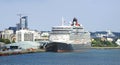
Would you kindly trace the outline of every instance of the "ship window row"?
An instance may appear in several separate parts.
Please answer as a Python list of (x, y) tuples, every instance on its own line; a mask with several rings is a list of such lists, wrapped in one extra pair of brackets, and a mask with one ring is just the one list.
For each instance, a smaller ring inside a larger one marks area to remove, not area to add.
[(69, 33), (69, 31), (52, 31), (52, 33)]
[(74, 33), (84, 34), (88, 34), (88, 32), (76, 31), (71, 31), (71, 33), (76, 34)]
[(82, 28), (72, 28), (75, 29), (84, 29)]
[(84, 34), (80, 34), (82, 35), (70, 35), (70, 39), (89, 39), (90, 37), (91, 36)]
[(60, 30), (73, 30), (71, 29), (51, 29), (53, 30), (57, 30), (55, 31)]
[(59, 29), (51, 29), (54, 30), (71, 30), (73, 29), (68, 29), (66, 28), (67, 29), (62, 28), (64, 29), (61, 28)]
[(53, 27), (52, 29), (70, 29), (72, 28), (64, 27), (60, 27), (56, 28), (55, 26), (55, 28)]

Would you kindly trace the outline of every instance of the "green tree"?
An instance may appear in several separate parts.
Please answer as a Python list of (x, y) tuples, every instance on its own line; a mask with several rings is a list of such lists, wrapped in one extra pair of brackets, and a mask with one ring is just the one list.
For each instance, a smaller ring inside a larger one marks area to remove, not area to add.
[(10, 44), (10, 40), (8, 39), (4, 39), (4, 43), (9, 44)]
[(10, 40), (8, 39), (4, 39), (0, 38), (0, 42), (2, 42), (6, 44), (10, 44)]
[(4, 39), (0, 38), (0, 42), (4, 42)]
[(117, 47), (118, 45), (114, 42), (116, 41), (109, 42), (111, 41), (102, 41), (101, 39), (97, 38), (96, 39), (95, 38), (93, 42), (92, 40), (92, 46), (95, 47)]
[(15, 40), (12, 40), (12, 43), (15, 43)]

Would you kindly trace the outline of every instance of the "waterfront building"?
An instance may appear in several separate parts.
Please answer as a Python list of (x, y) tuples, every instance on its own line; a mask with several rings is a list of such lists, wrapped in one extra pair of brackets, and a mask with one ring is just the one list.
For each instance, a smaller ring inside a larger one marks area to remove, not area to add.
[(17, 30), (24, 29), (28, 29), (28, 19), (27, 21), (28, 17), (27, 16), (23, 16), (22, 18), (20, 15), (20, 22), (16, 24), (16, 28)]
[(13, 30), (14, 34), (16, 33), (17, 27), (10, 27), (7, 29), (12, 30)]
[(2, 31), (0, 31), (0, 38), (2, 38)]
[(105, 31), (103, 31), (91, 32), (91, 36), (92, 38), (96, 38), (107, 37), (115, 37), (115, 35), (109, 30)]
[(40, 37), (40, 41), (49, 41), (49, 31), (42, 31)]
[(34, 38), (35, 40), (33, 41), (40, 42), (48, 42), (49, 40), (49, 32), (48, 31), (44, 31), (38, 32), (40, 31), (34, 31)]
[(33, 31), (25, 29), (24, 30), (22, 29), (17, 31), (16, 32), (16, 42), (25, 41), (34, 41), (35, 39), (34, 35), (35, 31)]
[(39, 49), (40, 48), (40, 44), (36, 42), (28, 41), (21, 41), (23, 42), (18, 42), (10, 44), (7, 44), (6, 47), (12, 50), (17, 49), (23, 50), (34, 49)]
[(117, 45), (119, 45), (120, 47), (120, 39), (119, 39), (116, 41)]
[(113, 41), (117, 38), (115, 34), (109, 30), (105, 31), (103, 31), (91, 32), (91, 38), (95, 39), (93, 38), (99, 38), (103, 41), (108, 41), (112, 42)]
[(28, 29), (28, 25), (27, 18), (29, 17), (26, 16), (24, 16), (20, 18), (20, 29)]
[(35, 30), (34, 34), (35, 40), (35, 41), (39, 41), (41, 33), (40, 32)]
[(12, 30), (7, 29), (1, 32), (1, 38), (4, 39), (8, 39), (12, 42), (14, 35), (14, 31)]
[(20, 23), (17, 23), (16, 25), (16, 29), (19, 30), (20, 30), (21, 26), (20, 28)]
[(16, 32), (16, 42), (25, 41), (40, 41), (41, 37), (41, 33), (38, 31), (26, 29), (22, 29), (17, 31)]

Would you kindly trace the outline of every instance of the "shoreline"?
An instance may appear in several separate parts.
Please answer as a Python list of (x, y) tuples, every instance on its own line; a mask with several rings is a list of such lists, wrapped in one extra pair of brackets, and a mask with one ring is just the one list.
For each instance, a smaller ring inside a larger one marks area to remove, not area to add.
[(93, 49), (120, 49), (120, 47), (90, 47)]
[(23, 54), (36, 53), (41, 52), (45, 52), (45, 50), (41, 49), (36, 49), (38, 50), (29, 51), (31, 50), (27, 51), (29, 50), (17, 51), (4, 51), (0, 52), (0, 56), (4, 56), (15, 55)]
[[(0, 51), (0, 56), (6, 56), (13, 55), (26, 54), (32, 53), (45, 52), (45, 50), (41, 49), (36, 49), (38, 50), (30, 51), (26, 50), (22, 51), (18, 51), (6, 52), (5, 51), (1, 52)], [(120, 47), (92, 47), (89, 49), (120, 49)]]

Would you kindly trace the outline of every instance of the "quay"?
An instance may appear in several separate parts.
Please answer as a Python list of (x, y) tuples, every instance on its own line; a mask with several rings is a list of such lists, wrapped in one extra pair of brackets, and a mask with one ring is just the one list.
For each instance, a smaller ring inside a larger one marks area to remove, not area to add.
[(32, 53), (45, 52), (45, 50), (44, 49), (40, 49), (32, 50), (28, 49), (30, 50), (20, 50), (8, 51), (0, 51), (0, 56), (5, 56), (14, 55), (25, 54)]

